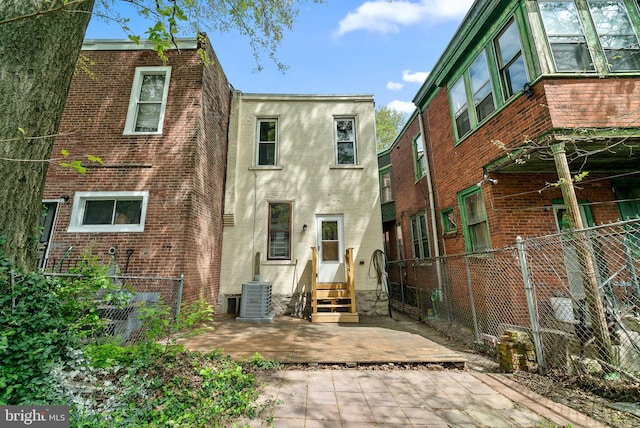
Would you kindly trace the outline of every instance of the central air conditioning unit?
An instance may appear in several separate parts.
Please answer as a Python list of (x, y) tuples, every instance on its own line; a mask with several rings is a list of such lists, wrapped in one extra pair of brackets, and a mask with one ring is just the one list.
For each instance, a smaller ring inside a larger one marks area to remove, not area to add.
[(242, 292), (241, 296), (239, 317), (236, 318), (236, 321), (247, 322), (272, 322), (275, 314), (272, 310), (272, 284), (268, 282), (254, 281), (242, 283)]

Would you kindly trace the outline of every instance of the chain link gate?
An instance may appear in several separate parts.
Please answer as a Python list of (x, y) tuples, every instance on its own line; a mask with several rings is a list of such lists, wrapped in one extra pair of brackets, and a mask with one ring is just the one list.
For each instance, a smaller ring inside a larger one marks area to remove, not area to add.
[(387, 265), (392, 303), (395, 309), (425, 320), (434, 327), (460, 339), (493, 348), (504, 338), (505, 332), (517, 334), (529, 339), (531, 350), (535, 349), (538, 371), (543, 373), (550, 369), (562, 370), (570, 374), (593, 370), (618, 374), (629, 379), (640, 378), (640, 291), (638, 275), (640, 271), (640, 219), (618, 223), (535, 238), (519, 239), (515, 246), (478, 253), (425, 259), (414, 259), (392, 262)]

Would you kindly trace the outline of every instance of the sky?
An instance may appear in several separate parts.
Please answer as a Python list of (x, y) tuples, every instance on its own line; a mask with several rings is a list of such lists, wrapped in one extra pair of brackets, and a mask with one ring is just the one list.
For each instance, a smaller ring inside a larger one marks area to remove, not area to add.
[[(385, 106), (409, 114), (416, 108), (411, 101), (448, 44), (474, 0), (326, 0), (323, 4), (303, 3), (292, 31), (286, 33), (277, 53), (277, 58), (288, 67), (284, 73), (263, 53), (263, 71), (257, 72), (255, 60), (247, 38), (235, 33), (207, 33), (214, 49), (229, 80), (235, 89), (248, 93), (321, 94), (373, 94), (376, 107)], [(93, 17), (86, 34), (86, 39), (125, 39), (126, 35), (119, 26)], [(132, 11), (121, 9), (121, 13), (129, 17), (132, 30), (143, 37), (149, 23)]]

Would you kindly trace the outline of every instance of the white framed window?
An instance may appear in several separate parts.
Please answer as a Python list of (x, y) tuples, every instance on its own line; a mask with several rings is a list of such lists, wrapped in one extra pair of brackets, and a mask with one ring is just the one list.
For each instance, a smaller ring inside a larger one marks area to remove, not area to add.
[(151, 134), (161, 134), (162, 132), (164, 118), (166, 107), (171, 70), (171, 66), (160, 66), (156, 67), (137, 67), (135, 73), (124, 131), (124, 135)]
[(356, 146), (355, 118), (337, 118), (334, 120), (334, 124), (336, 147), (336, 165), (356, 165), (357, 161)]
[(257, 122), (257, 137), (256, 160), (256, 165), (261, 166), (273, 166), (277, 165), (277, 141), (278, 137), (277, 132), (277, 119), (259, 119)]
[(417, 180), (425, 176), (427, 171), (426, 159), (422, 134), (418, 134), (413, 142), (414, 152), (414, 162), (415, 174)]
[(74, 198), (70, 225), (67, 232), (143, 232), (149, 195), (147, 191), (118, 191), (114, 192), (76, 192)]

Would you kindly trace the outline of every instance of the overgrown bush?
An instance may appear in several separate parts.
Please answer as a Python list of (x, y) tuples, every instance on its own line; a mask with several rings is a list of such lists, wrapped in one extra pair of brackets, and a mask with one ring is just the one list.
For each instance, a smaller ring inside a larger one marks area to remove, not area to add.
[(63, 287), (59, 281), (48, 279), (36, 272), (29, 273), (15, 272), (11, 263), (5, 256), (0, 242), (0, 362), (0, 402), (5, 404), (38, 403), (46, 403), (51, 385), (50, 372), (54, 365), (64, 358), (68, 349), (78, 346), (79, 336), (69, 327), (70, 323), (80, 326), (72, 315), (72, 305), (60, 297), (68, 292), (59, 293)]
[(232, 425), (235, 418), (255, 415), (257, 410), (254, 404), (256, 397), (254, 371), (277, 367), (278, 363), (264, 360), (257, 353), (246, 365), (238, 364), (216, 351), (207, 354), (185, 351), (177, 340), (204, 332), (213, 314), (212, 307), (201, 301), (186, 305), (175, 318), (170, 308), (161, 302), (152, 306), (141, 304), (138, 309), (145, 334), (142, 341), (134, 344), (120, 344), (117, 338), (99, 337), (104, 325), (98, 315), (96, 296), (107, 297), (113, 294), (112, 303), (130, 304), (129, 298), (123, 298), (117, 293), (121, 286), (113, 284), (102, 266), (88, 252), (74, 272), (82, 276), (67, 279), (49, 278), (37, 272), (27, 274), (16, 272), (3, 253), (0, 241), (0, 404), (27, 404), (70, 405), (70, 426), (91, 428), (121, 426), (151, 427), (162, 426), (190, 427), (223, 427)]

